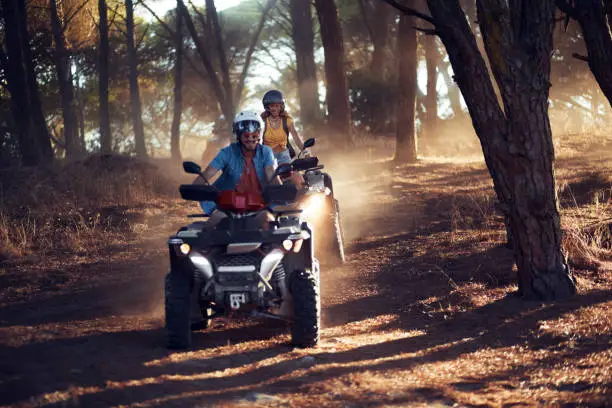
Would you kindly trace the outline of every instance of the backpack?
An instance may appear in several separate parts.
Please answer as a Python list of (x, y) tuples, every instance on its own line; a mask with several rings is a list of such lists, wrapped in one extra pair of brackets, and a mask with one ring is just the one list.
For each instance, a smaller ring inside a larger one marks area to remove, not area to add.
[[(288, 116), (281, 116), (282, 122), (282, 126), (283, 130), (287, 136), (287, 147), (289, 151), (290, 157), (293, 159), (296, 155), (295, 149), (294, 148), (292, 144), (293, 140), (292, 134), (291, 136), (288, 126), (287, 117)], [(267, 129), (268, 120), (264, 120), (264, 134), (266, 133)]]

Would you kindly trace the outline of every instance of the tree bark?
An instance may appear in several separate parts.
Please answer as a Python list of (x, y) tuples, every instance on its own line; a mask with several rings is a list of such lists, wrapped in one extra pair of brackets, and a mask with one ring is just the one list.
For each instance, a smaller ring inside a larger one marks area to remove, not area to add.
[(554, 153), (548, 113), (548, 96), (550, 84), (550, 58), (552, 51), (552, 35), (554, 24), (554, 0), (543, 0), (522, 8), (520, 2), (500, 0), (478, 0), (478, 17), (492, 71), (501, 93), (503, 109), (499, 104), (483, 58), (478, 49), (473, 35), (457, 0), (428, 0), (429, 7), (436, 24), (437, 31), (446, 48), (455, 73), (456, 80), (464, 96), (489, 169), (500, 204), (508, 218), (518, 272), (519, 293), (526, 298), (551, 300), (565, 298), (575, 293), (575, 284), (561, 249), (561, 232), (553, 169)]
[(2, 0), (2, 12), (4, 19), (8, 62), (7, 67), (7, 86), (11, 95), (11, 106), (16, 126), (22, 163), (29, 166), (53, 163), (53, 152), (39, 95), (38, 86), (30, 49), (25, 2), (16, 0)]
[(295, 47), (297, 71), (298, 91), (298, 95), (300, 103), (300, 116), (305, 126), (311, 126), (316, 124), (320, 117), (319, 97), (316, 73), (316, 65), (314, 57), (314, 36), (313, 23), (310, 0), (290, 0), (290, 12), (292, 23), (292, 37)]
[(327, 92), (326, 99), (328, 114), (328, 123), (338, 146), (349, 146), (353, 145), (351, 127), (351, 115), (348, 97), (348, 84), (345, 65), (343, 35), (338, 16), (338, 11), (334, 0), (315, 0), (315, 6), (317, 10), (325, 58), (325, 65), (326, 88)]
[(439, 55), (436, 37), (432, 35), (424, 35), (424, 42), (427, 76), (426, 97), (424, 103), (426, 111), (426, 114), (424, 122), (425, 134), (429, 139), (434, 135), (437, 129), (438, 115), (437, 72), (439, 59)]
[(173, 118), (171, 128), (171, 156), (173, 160), (179, 162), (182, 158), (180, 147), (180, 129), (182, 110), (182, 97), (183, 75), (183, 55), (184, 51), (183, 28), (183, 20), (178, 8), (178, 4), (177, 3), (176, 20), (175, 47), (176, 48), (174, 74), (174, 99)]
[(65, 43), (64, 30), (58, 12), (56, 0), (50, 0), (50, 16), (55, 45), (54, 56), (62, 108), (64, 130), (63, 130), (65, 145), (66, 160), (78, 159), (83, 154), (83, 147), (80, 142), (75, 102), (74, 89), (70, 65), (70, 57)]
[(7, 79), (7, 86), (11, 95), (11, 107), (17, 132), (22, 163), (27, 166), (39, 165), (41, 159), (33, 129), (28, 108), (29, 102), (28, 91), (26, 79), (26, 70), (22, 46), (21, 31), (19, 27), (19, 11), (15, 0), (2, 0), (2, 14), (4, 22), (7, 53), (6, 75)]
[(110, 154), (112, 151), (112, 136), (110, 124), (109, 97), (109, 56), (110, 58), (109, 43), (108, 15), (106, 0), (98, 0), (100, 45), (99, 52), (99, 110), (100, 132), (100, 140), (101, 152), (104, 154)]
[(24, 1), (17, 1), (19, 12), (21, 37), (22, 41), (23, 53), (27, 73), (26, 80), (29, 92), (29, 109), (41, 159), (41, 163), (50, 164), (54, 161), (54, 153), (51, 144), (51, 138), (44, 113), (40, 97), (34, 64), (30, 49), (26, 5)]
[(134, 42), (134, 25), (133, 0), (125, 0), (126, 14), (126, 29), (129, 72), (130, 95), (131, 107), (131, 113), (134, 132), (136, 155), (142, 158), (146, 158), (147, 154), (142, 116), (139, 85), (138, 80), (138, 60), (136, 48)]
[(414, 163), (417, 159), (417, 144), (415, 128), (415, 112), (417, 81), (416, 75), (417, 69), (417, 33), (413, 26), (415, 26), (414, 17), (405, 14), (400, 17), (398, 31), (397, 50), (398, 62), (398, 90), (396, 114), (397, 120), (395, 161), (403, 163)]
[(588, 63), (591, 70), (602, 91), (608, 100), (611, 107), (612, 105), (612, 31), (610, 26), (608, 25), (612, 1), (606, 0), (606, 6), (603, 0), (575, 0), (573, 6), (569, 5), (568, 0), (558, 0), (557, 3), (561, 9), (577, 20), (581, 28), (588, 53)]

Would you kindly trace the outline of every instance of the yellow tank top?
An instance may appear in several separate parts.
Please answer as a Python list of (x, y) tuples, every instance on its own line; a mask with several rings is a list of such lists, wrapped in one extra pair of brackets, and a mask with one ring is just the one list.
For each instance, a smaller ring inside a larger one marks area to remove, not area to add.
[[(265, 118), (266, 122), (266, 130), (263, 136), (263, 144), (273, 149), (274, 153), (278, 153), (287, 149), (287, 140), (288, 136), (284, 130), (281, 122), (278, 128), (272, 128), (269, 117)], [(288, 130), (291, 128), (293, 121), (291, 117), (287, 115), (287, 126)]]

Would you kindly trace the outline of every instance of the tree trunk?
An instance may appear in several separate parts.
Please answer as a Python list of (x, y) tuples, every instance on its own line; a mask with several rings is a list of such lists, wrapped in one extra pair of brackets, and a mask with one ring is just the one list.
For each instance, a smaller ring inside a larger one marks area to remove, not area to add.
[(456, 80), (464, 96), (490, 172), (501, 207), (508, 218), (518, 272), (519, 293), (526, 298), (551, 300), (565, 298), (575, 293), (575, 284), (561, 250), (561, 232), (553, 169), (554, 152), (548, 114), (548, 97), (550, 82), (550, 58), (552, 51), (552, 33), (554, 25), (554, 0), (542, 0), (522, 9), (519, 3), (496, 0), (478, 2), (478, 17), (492, 71), (499, 86), (503, 102), (503, 109), (499, 104), (483, 58), (478, 49), (473, 35), (457, 0), (428, 0), (430, 11), (436, 22), (436, 28), (446, 48), (455, 73)]
[(298, 93), (300, 104), (300, 116), (305, 126), (311, 126), (316, 124), (320, 117), (318, 85), (316, 75), (316, 64), (314, 58), (314, 36), (311, 4), (309, 0), (290, 0), (290, 12), (292, 23), (292, 36), (295, 47), (297, 71)]
[(142, 158), (146, 158), (147, 154), (144, 131), (138, 79), (138, 61), (136, 48), (134, 42), (134, 23), (133, 4), (132, 0), (125, 0), (126, 14), (126, 28), (128, 56), (131, 112), (135, 141), (136, 155)]
[(397, 120), (395, 161), (403, 163), (414, 163), (417, 159), (417, 143), (415, 129), (415, 110), (417, 83), (416, 73), (417, 71), (417, 33), (414, 28), (415, 22), (413, 17), (404, 14), (400, 18), (398, 30), (397, 50), (398, 62), (398, 92), (396, 114)]
[(182, 109), (182, 97), (183, 75), (183, 54), (184, 50), (183, 43), (183, 29), (182, 18), (177, 5), (176, 18), (175, 49), (176, 47), (174, 74), (174, 97), (173, 118), (171, 128), (171, 158), (179, 163), (182, 157), (180, 147), (180, 129)]
[(610, 11), (612, 1), (606, 0), (608, 5), (604, 6), (603, 0), (575, 0), (573, 8), (567, 5), (563, 6), (566, 1), (558, 1), (561, 9), (569, 13), (571, 17), (575, 18), (580, 24), (588, 53), (588, 63), (591, 70), (602, 91), (608, 100), (611, 107), (612, 105), (612, 32), (611, 28), (608, 24), (606, 16)]
[(78, 74), (78, 67), (77, 70), (77, 74), (74, 79), (75, 87), (75, 96), (77, 103), (77, 116), (79, 131), (79, 142), (83, 149), (83, 153), (86, 153), (85, 132), (84, 104), (83, 96), (83, 92), (81, 88), (80, 81), (80, 77)]
[(40, 98), (37, 79), (33, 61), (30, 49), (26, 6), (24, 1), (18, 1), (21, 35), (23, 50), (23, 54), (27, 73), (26, 78), (29, 94), (29, 104), (28, 108), (30, 112), (38, 148), (40, 153), (41, 162), (45, 164), (51, 164), (54, 159), (54, 153), (51, 144), (51, 139), (45, 116)]
[(41, 164), (50, 164), (53, 160), (53, 152), (39, 95), (35, 72), (30, 50), (25, 2), (16, 0), (2, 0), (2, 12), (4, 19), (8, 64), (7, 62), (7, 84), (11, 97), (11, 107), (16, 125), (22, 164), (30, 166)]
[(31, 117), (27, 108), (29, 104), (26, 77), (26, 70), (23, 53), (21, 35), (21, 31), (19, 27), (19, 11), (15, 0), (2, 0), (2, 12), (4, 21), (7, 53), (6, 76), (8, 89), (11, 95), (11, 107), (17, 132), (19, 147), (22, 163), (27, 166), (31, 166), (38, 165), (41, 160), (40, 153), (37, 146), (37, 141), (32, 128)]
[(69, 56), (66, 47), (63, 28), (58, 13), (56, 0), (50, 0), (50, 15), (55, 45), (55, 50), (54, 57), (62, 108), (64, 130), (63, 130), (65, 145), (66, 159), (70, 160), (78, 158), (83, 154), (83, 147), (80, 143), (75, 103), (74, 90), (71, 73)]
[(317, 10), (325, 58), (325, 65), (326, 87), (327, 93), (326, 98), (330, 130), (333, 132), (338, 147), (352, 145), (351, 116), (348, 95), (348, 84), (344, 56), (344, 48), (342, 31), (338, 17), (338, 11), (334, 0), (315, 0), (315, 6)]
[(424, 105), (425, 105), (426, 114), (424, 122), (425, 133), (429, 139), (435, 134), (437, 129), (438, 115), (437, 75), (437, 68), (439, 59), (439, 55), (436, 37), (432, 35), (424, 35), (424, 43), (427, 74), (427, 91)]
[(100, 45), (99, 54), (99, 110), (100, 132), (100, 138), (101, 152), (104, 154), (110, 154), (112, 151), (112, 137), (110, 123), (109, 98), (109, 59), (110, 55), (109, 46), (109, 37), (107, 9), (106, 0), (98, 0), (99, 22)]
[(387, 50), (389, 38), (389, 29), (392, 22), (391, 18), (395, 16), (392, 9), (389, 5), (376, 0), (373, 12), (373, 19), (371, 23), (372, 28), (371, 32), (373, 48), (372, 58), (370, 68), (371, 72), (380, 82), (384, 82), (387, 76), (388, 66), (388, 59)]

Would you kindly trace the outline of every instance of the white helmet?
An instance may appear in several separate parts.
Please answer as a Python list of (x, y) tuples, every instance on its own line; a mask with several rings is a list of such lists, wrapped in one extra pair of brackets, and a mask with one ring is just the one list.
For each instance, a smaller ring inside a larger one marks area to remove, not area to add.
[(245, 132), (251, 132), (260, 131), (262, 128), (262, 122), (259, 114), (255, 112), (251, 111), (243, 111), (237, 114), (233, 122), (233, 132), (237, 139), (240, 140), (240, 136)]

